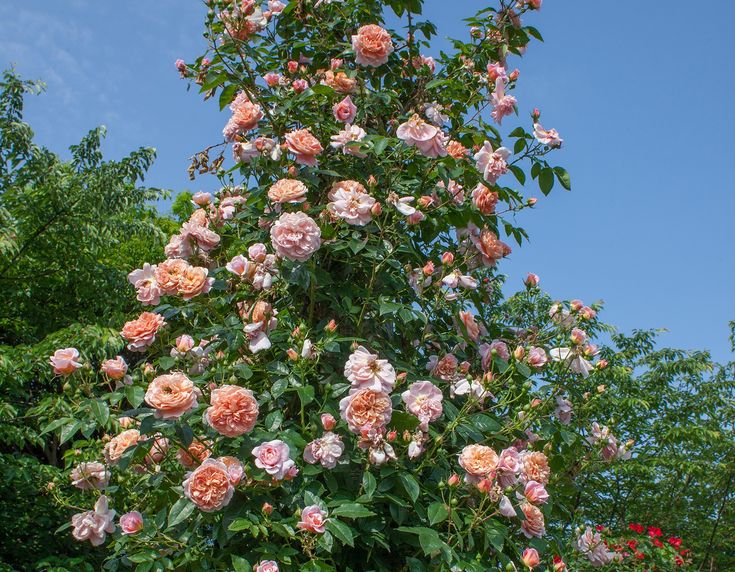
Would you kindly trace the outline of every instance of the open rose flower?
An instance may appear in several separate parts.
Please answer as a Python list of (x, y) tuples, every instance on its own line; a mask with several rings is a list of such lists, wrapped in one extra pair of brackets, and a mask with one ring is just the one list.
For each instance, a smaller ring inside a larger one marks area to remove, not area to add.
[(473, 444), (464, 447), (459, 456), (459, 463), (466, 472), (465, 480), (472, 483), (476, 483), (485, 478), (489, 478), (493, 476), (497, 468), (499, 460), (498, 454), (490, 447), (477, 444)]
[(224, 385), (212, 391), (210, 398), (211, 405), (207, 409), (204, 415), (205, 422), (220, 434), (230, 437), (236, 437), (252, 431), (257, 419), (259, 411), (258, 404), (250, 390), (242, 387), (231, 385)]
[(297, 525), (298, 528), (312, 533), (322, 534), (326, 531), (327, 512), (323, 510), (317, 505), (310, 505), (303, 508), (301, 512), (301, 517)]
[(67, 376), (73, 373), (83, 365), (79, 360), (80, 356), (79, 351), (75, 348), (57, 349), (49, 359), (50, 364), (53, 366), (53, 370), (56, 375)]
[(443, 397), (441, 390), (429, 381), (418, 381), (411, 384), (407, 390), (401, 394), (402, 399), (406, 405), (407, 411), (415, 416), (419, 419), (420, 423), (419, 427), (424, 431), (428, 431), (428, 424), (437, 419), (442, 415), (443, 411), (442, 401)]
[(332, 187), (328, 195), (330, 201), (327, 206), (329, 211), (349, 224), (359, 226), (363, 226), (369, 223), (372, 218), (372, 208), (376, 204), (376, 200), (367, 193), (363, 185), (358, 182), (349, 180), (335, 183)]
[(141, 441), (141, 433), (136, 429), (128, 429), (113, 438), (104, 446), (103, 453), (108, 464), (112, 465), (116, 464), (128, 448), (135, 446)]
[(333, 110), (333, 114), (336, 120), (343, 123), (350, 124), (354, 121), (357, 112), (357, 108), (352, 101), (349, 95), (342, 100), (334, 105), (332, 109)]
[(356, 350), (351, 354), (345, 364), (344, 375), (352, 384), (352, 389), (371, 389), (389, 394), (392, 390), (396, 381), (396, 374), (394, 368), (387, 360), (379, 359), (378, 355), (370, 353), (364, 346), (358, 346)]
[(323, 148), (321, 144), (307, 128), (285, 134), (285, 139), (288, 150), (295, 155), (295, 159), (298, 164), (310, 166), (317, 166), (318, 163), (316, 157), (323, 152)]
[(183, 485), (184, 494), (203, 512), (214, 512), (220, 510), (230, 502), (234, 493), (234, 487), (231, 483), (227, 466), (220, 461), (208, 458), (199, 467), (192, 472), (188, 473)]
[(483, 175), (484, 179), (494, 185), (500, 177), (508, 171), (507, 160), (510, 155), (510, 151), (502, 146), (495, 151), (489, 141), (485, 141), (483, 147), (474, 156), (477, 168)]
[(150, 312), (143, 312), (137, 319), (127, 322), (124, 326), (121, 332), (122, 337), (128, 342), (127, 348), (131, 351), (142, 352), (155, 341), (158, 330), (166, 324), (163, 316)]
[(136, 269), (128, 274), (128, 281), (137, 289), (137, 298), (143, 305), (159, 305), (161, 292), (158, 286), (155, 276), (156, 266), (145, 263), (141, 269)]
[(173, 295), (177, 294), (179, 289), (179, 284), (184, 273), (189, 266), (187, 262), (179, 258), (168, 259), (155, 267), (155, 277), (158, 287), (162, 294)]
[(339, 93), (346, 94), (353, 93), (357, 85), (357, 81), (355, 79), (348, 76), (344, 72), (340, 71), (335, 73), (331, 69), (325, 72), (324, 83)]
[(75, 539), (79, 541), (88, 541), (94, 546), (100, 546), (105, 542), (107, 534), (113, 533), (115, 529), (114, 519), (116, 512), (108, 508), (108, 500), (106, 496), (102, 494), (96, 502), (94, 510), (87, 511), (76, 514), (72, 517), (72, 534)]
[(449, 141), (447, 136), (439, 129), (435, 126), (423, 120), (415, 113), (408, 121), (400, 125), (396, 132), (396, 136), (410, 146), (416, 146), (423, 155), (429, 157), (434, 158), (447, 155), (446, 145)]
[(390, 35), (386, 30), (375, 24), (371, 24), (359, 28), (357, 34), (352, 36), (352, 46), (355, 52), (356, 56), (355, 60), (357, 64), (372, 67), (377, 67), (387, 62), (390, 55), (394, 50)]
[(197, 399), (201, 395), (200, 391), (187, 376), (179, 372), (154, 377), (149, 385), (145, 395), (145, 401), (156, 410), (155, 417), (162, 419), (177, 419), (185, 413), (197, 407), (198, 403)]
[(366, 131), (359, 126), (347, 124), (344, 129), (340, 131), (335, 135), (331, 136), (331, 141), (330, 146), (335, 149), (341, 149), (344, 154), (348, 154), (359, 158), (363, 158), (367, 156), (361, 149), (361, 142), (367, 135)]
[(279, 568), (277, 563), (272, 560), (263, 560), (258, 563), (254, 568), (254, 572), (279, 572)]
[(304, 450), (303, 457), (306, 462), (312, 464), (319, 462), (324, 468), (333, 469), (336, 465), (337, 461), (343, 453), (345, 447), (340, 437), (332, 432), (328, 431), (322, 437), (310, 442)]
[(525, 517), (525, 518), (521, 524), (521, 532), (528, 538), (541, 538), (545, 533), (545, 525), (543, 513), (535, 506), (528, 503), (523, 503), (520, 507)]
[(359, 389), (344, 398), (340, 402), (340, 411), (342, 419), (346, 421), (350, 430), (354, 433), (358, 434), (372, 430), (382, 430), (390, 421), (392, 414), (392, 405), (388, 393), (371, 389)]
[(195, 437), (189, 445), (186, 450), (181, 448), (177, 451), (176, 456), (177, 459), (182, 466), (188, 469), (193, 469), (211, 456), (211, 449), (213, 445), (212, 441), (202, 438), (196, 439)]
[(293, 179), (280, 179), (269, 188), (268, 193), (268, 198), (272, 201), (279, 204), (286, 203), (303, 203), (306, 199), (308, 189), (303, 182)]
[(271, 228), (270, 234), (273, 247), (278, 254), (285, 258), (302, 262), (307, 260), (321, 247), (321, 231), (316, 222), (303, 212), (283, 213)]
[(224, 456), (217, 459), (227, 467), (229, 479), (233, 486), (237, 486), (241, 481), (244, 475), (244, 468), (242, 462), (236, 458), (231, 456)]
[(255, 465), (264, 470), (271, 476), (273, 480), (279, 481), (285, 479), (291, 470), (295, 465), (294, 461), (290, 458), (290, 448), (286, 443), (280, 440), (272, 440), (261, 444), (252, 450), (252, 454), (255, 458)]
[(483, 265), (487, 267), (492, 267), (496, 265), (499, 260), (507, 256), (511, 253), (511, 248), (499, 239), (495, 233), (488, 229), (483, 229), (478, 235), (472, 234), (471, 239), (481, 257)]
[(529, 452), (522, 455), (522, 465), (521, 474), (524, 482), (535, 481), (544, 485), (548, 483), (550, 471), (548, 460), (545, 454), (541, 452)]
[(563, 140), (555, 129), (546, 130), (538, 123), (534, 123), (534, 136), (539, 142), (553, 148), (561, 147)]
[(190, 266), (185, 269), (180, 278), (178, 286), (178, 293), (185, 300), (189, 300), (199, 295), (209, 292), (214, 282), (213, 278), (208, 277), (208, 268)]
[(143, 518), (140, 512), (136, 511), (132, 511), (120, 516), (119, 523), (123, 534), (130, 535), (140, 532), (144, 528)]
[(486, 186), (481, 183), (479, 183), (472, 192), (472, 202), (481, 213), (485, 215), (489, 215), (493, 214), (499, 197), (498, 193), (492, 191)]
[(105, 360), (101, 365), (101, 371), (113, 380), (121, 380), (125, 379), (128, 370), (128, 366), (122, 356), (115, 356), (117, 358)]
[(103, 489), (108, 485), (110, 477), (110, 473), (102, 463), (98, 462), (81, 462), (72, 471), (70, 477), (74, 486), (80, 489), (85, 490)]
[(493, 108), (491, 115), (495, 122), (501, 125), (504, 117), (512, 114), (515, 110), (516, 98), (505, 93), (505, 79), (498, 77), (495, 84), (495, 89), (492, 95)]

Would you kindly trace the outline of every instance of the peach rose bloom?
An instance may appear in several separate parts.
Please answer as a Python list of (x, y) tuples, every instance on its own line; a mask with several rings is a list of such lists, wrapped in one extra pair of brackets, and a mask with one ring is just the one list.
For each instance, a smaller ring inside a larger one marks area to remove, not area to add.
[(499, 198), (498, 193), (492, 191), (486, 186), (481, 183), (479, 183), (472, 192), (472, 202), (483, 215), (490, 215), (495, 212), (495, 208)]
[(207, 409), (204, 415), (205, 421), (220, 434), (230, 437), (236, 437), (251, 431), (256, 423), (259, 411), (258, 403), (255, 399), (251, 390), (233, 385), (224, 385), (212, 391), (210, 399), (211, 405)]
[(150, 312), (143, 312), (137, 319), (127, 322), (124, 326), (121, 332), (122, 337), (129, 342), (127, 347), (131, 351), (143, 352), (148, 346), (152, 345), (155, 340), (158, 330), (166, 324), (163, 316)]
[(325, 531), (325, 527), (327, 519), (327, 512), (323, 511), (318, 505), (308, 505), (302, 509), (300, 521), (296, 524), (299, 529), (314, 533), (323, 534)]
[(466, 472), (469, 481), (474, 482), (492, 475), (497, 468), (499, 460), (498, 454), (490, 447), (477, 444), (465, 446), (459, 456), (459, 463)]
[(156, 410), (155, 417), (162, 419), (177, 419), (185, 413), (195, 408), (198, 404), (197, 400), (201, 392), (187, 376), (179, 372), (175, 372), (170, 374), (158, 376), (151, 381), (145, 395), (145, 401)]
[(211, 440), (207, 440), (202, 438), (192, 440), (186, 450), (179, 448), (176, 454), (176, 457), (180, 464), (186, 468), (193, 469), (211, 456), (211, 450), (213, 443)]
[(450, 140), (446, 147), (447, 154), (455, 159), (462, 159), (467, 158), (468, 154), (468, 149), (459, 142), (455, 140)]
[(521, 524), (521, 531), (528, 539), (533, 537), (540, 538), (545, 534), (545, 527), (544, 516), (540, 509), (528, 503), (523, 503), (520, 507), (524, 514), (525, 519)]
[(499, 240), (496, 234), (487, 229), (483, 229), (479, 236), (473, 236), (471, 240), (481, 255), (483, 264), (487, 267), (493, 267), (501, 259), (507, 256), (511, 253), (511, 248), (506, 244)]
[(347, 180), (336, 183), (333, 185), (328, 195), (330, 202), (327, 206), (328, 210), (336, 216), (344, 220), (349, 224), (359, 226), (363, 226), (369, 223), (372, 219), (372, 210), (376, 202), (374, 198), (367, 194), (366, 190), (363, 185), (356, 181)]
[(141, 441), (141, 437), (140, 432), (136, 429), (128, 429), (111, 439), (105, 446), (103, 450), (103, 453), (108, 464), (113, 465), (117, 463), (127, 449), (136, 445)]
[(188, 474), (186, 479), (183, 483), (184, 494), (203, 512), (214, 512), (226, 506), (230, 501), (234, 493), (234, 488), (230, 480), (227, 466), (220, 461), (208, 458), (198, 468)]
[(352, 46), (356, 55), (356, 63), (364, 66), (377, 67), (387, 62), (390, 55), (394, 50), (390, 35), (386, 30), (375, 24), (360, 27), (357, 34), (352, 36)]
[(173, 295), (177, 294), (181, 277), (189, 266), (187, 262), (179, 258), (174, 259), (169, 259), (157, 265), (155, 272), (155, 277), (159, 290), (163, 293), (169, 295)]
[(79, 351), (75, 348), (66, 348), (62, 349), (56, 350), (49, 360), (55, 374), (66, 376), (73, 373), (83, 365), (78, 361), (80, 357)]
[(357, 83), (355, 79), (348, 76), (343, 72), (336, 72), (330, 71), (325, 72), (325, 78), (324, 83), (339, 93), (345, 94), (354, 93)]
[(268, 198), (275, 203), (303, 203), (306, 199), (308, 189), (303, 182), (293, 179), (281, 179), (270, 187), (268, 194)]
[(101, 365), (101, 371), (107, 375), (110, 379), (117, 380), (123, 379), (127, 373), (128, 367), (122, 356), (115, 356), (117, 358), (105, 360)]
[(321, 231), (316, 222), (303, 212), (285, 213), (272, 225), (270, 232), (271, 239), (274, 250), (282, 257), (302, 262), (307, 260), (321, 247)]
[(530, 452), (532, 453), (525, 454), (523, 458), (522, 473), (526, 481), (535, 481), (544, 485), (548, 483), (550, 474), (550, 468), (548, 464), (548, 460), (545, 454), (541, 452)]
[(392, 405), (388, 393), (371, 389), (360, 389), (339, 401), (341, 416), (348, 424), (349, 430), (356, 434), (373, 429), (382, 429), (389, 423), (392, 415)]
[(208, 278), (208, 268), (190, 266), (184, 270), (180, 278), (178, 290), (178, 294), (185, 300), (189, 300), (199, 295), (209, 292), (214, 281), (214, 278)]
[(288, 150), (295, 155), (295, 159), (298, 164), (313, 166), (317, 166), (316, 156), (323, 152), (323, 147), (317, 138), (307, 129), (296, 130), (285, 135), (285, 139)]
[(480, 333), (480, 327), (477, 323), (475, 317), (471, 312), (467, 311), (460, 311), (459, 316), (461, 321), (464, 325), (467, 331), (467, 334), (471, 340), (477, 341), (479, 337)]

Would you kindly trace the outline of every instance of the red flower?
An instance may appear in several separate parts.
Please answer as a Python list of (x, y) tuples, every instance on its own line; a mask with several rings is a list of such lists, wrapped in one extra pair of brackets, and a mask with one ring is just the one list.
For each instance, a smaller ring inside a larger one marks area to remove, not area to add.
[(633, 540), (626, 541), (628, 546), (631, 550), (635, 551), (637, 547), (637, 541), (633, 539)]
[(644, 530), (644, 526), (642, 524), (632, 523), (630, 524), (629, 525), (629, 529), (639, 534), (642, 534)]
[(636, 552), (635, 555), (636, 558), (640, 560), (646, 559), (645, 558), (645, 554), (641, 552)]
[(679, 549), (682, 543), (682, 539), (678, 537), (671, 537), (668, 539), (668, 543), (675, 548)]
[(660, 528), (649, 526), (648, 529), (648, 535), (652, 538), (658, 537), (662, 536), (662, 532)]
[(664, 546), (662, 542), (658, 539), (657, 538), (653, 540), (653, 544), (658, 548), (662, 548)]
[(596, 527), (595, 527), (598, 532), (602, 532), (603, 531), (605, 527), (602, 525), (596, 525)]

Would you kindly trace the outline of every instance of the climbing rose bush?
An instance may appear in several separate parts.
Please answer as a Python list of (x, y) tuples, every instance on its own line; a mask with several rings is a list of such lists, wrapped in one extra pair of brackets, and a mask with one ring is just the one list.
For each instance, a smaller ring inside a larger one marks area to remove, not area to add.
[(574, 515), (575, 479), (582, 471), (627, 458), (631, 445), (606, 426), (586, 417), (586, 407), (605, 387), (596, 387), (595, 374), (608, 363), (596, 358), (597, 308), (578, 301), (555, 302), (540, 292), (539, 277), (529, 273), (519, 293), (503, 301), (498, 266), (527, 237), (513, 217), (538, 201), (522, 189), (527, 180), (547, 195), (555, 184), (569, 188), (567, 171), (548, 162), (563, 141), (557, 132), (539, 125), (540, 112), (511, 95), (522, 76), (515, 66), (541, 35), (523, 22), (542, 2), (497, 3), (468, 20), (467, 34), (439, 56), (430, 44), (436, 26), (421, 19), (420, 0), (269, 1), (210, 1), (206, 21), (207, 53), (189, 64), (177, 60), (177, 71), (228, 112), (222, 138), (194, 156), (190, 175), (213, 174), (211, 191), (193, 195), (193, 213), (160, 255), (128, 275), (142, 311), (120, 327), (120, 354), (91, 359), (84, 348), (60, 348), (49, 360), (69, 397), (70, 415), (46, 428), (75, 445), (67, 454), (70, 482), (52, 489), (58, 501), (72, 508), (71, 534), (106, 551), (108, 570), (413, 570), (564, 569), (564, 558), (580, 541), (562, 535)]

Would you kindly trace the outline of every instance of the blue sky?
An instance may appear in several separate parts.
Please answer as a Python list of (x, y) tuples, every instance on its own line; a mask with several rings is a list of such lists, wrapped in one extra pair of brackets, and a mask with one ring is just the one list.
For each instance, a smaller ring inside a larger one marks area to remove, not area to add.
[[(555, 297), (605, 301), (604, 319), (626, 332), (633, 328), (666, 327), (663, 344), (690, 349), (709, 348), (718, 360), (730, 359), (727, 322), (735, 318), (734, 263), (735, 193), (731, 141), (735, 128), (733, 93), (735, 86), (735, 34), (731, 33), (735, 2), (708, 3), (700, 10), (684, 0), (662, 2), (547, 0), (541, 12), (527, 19), (543, 32), (546, 43), (535, 43), (524, 58), (511, 61), (522, 73), (517, 95), (523, 122), (533, 106), (542, 109), (544, 126), (558, 128), (566, 143), (556, 158), (572, 175), (573, 192), (556, 191), (539, 201), (538, 208), (519, 219), (531, 235), (531, 243), (517, 249), (501, 268), (513, 286), (530, 270), (540, 275), (543, 287)], [(26, 116), (44, 145), (61, 152), (97, 124), (109, 127), (105, 151), (112, 158), (141, 145), (157, 147), (158, 158), (147, 181), (149, 185), (182, 190), (212, 190), (213, 179), (202, 178), (191, 185), (186, 174), (189, 155), (220, 138), (225, 119), (214, 102), (204, 102), (179, 79), (172, 62), (178, 57), (190, 60), (201, 52), (202, 2), (175, 0), (128, 0), (121, 2), (87, 0), (0, 2), (0, 64), (14, 64), (25, 77), (44, 79), (49, 92), (29, 102)], [(425, 15), (439, 24), (440, 37), (464, 34), (461, 19), (487, 4), (477, 0), (426, 0)], [(439, 39), (436, 50), (447, 45)]]

